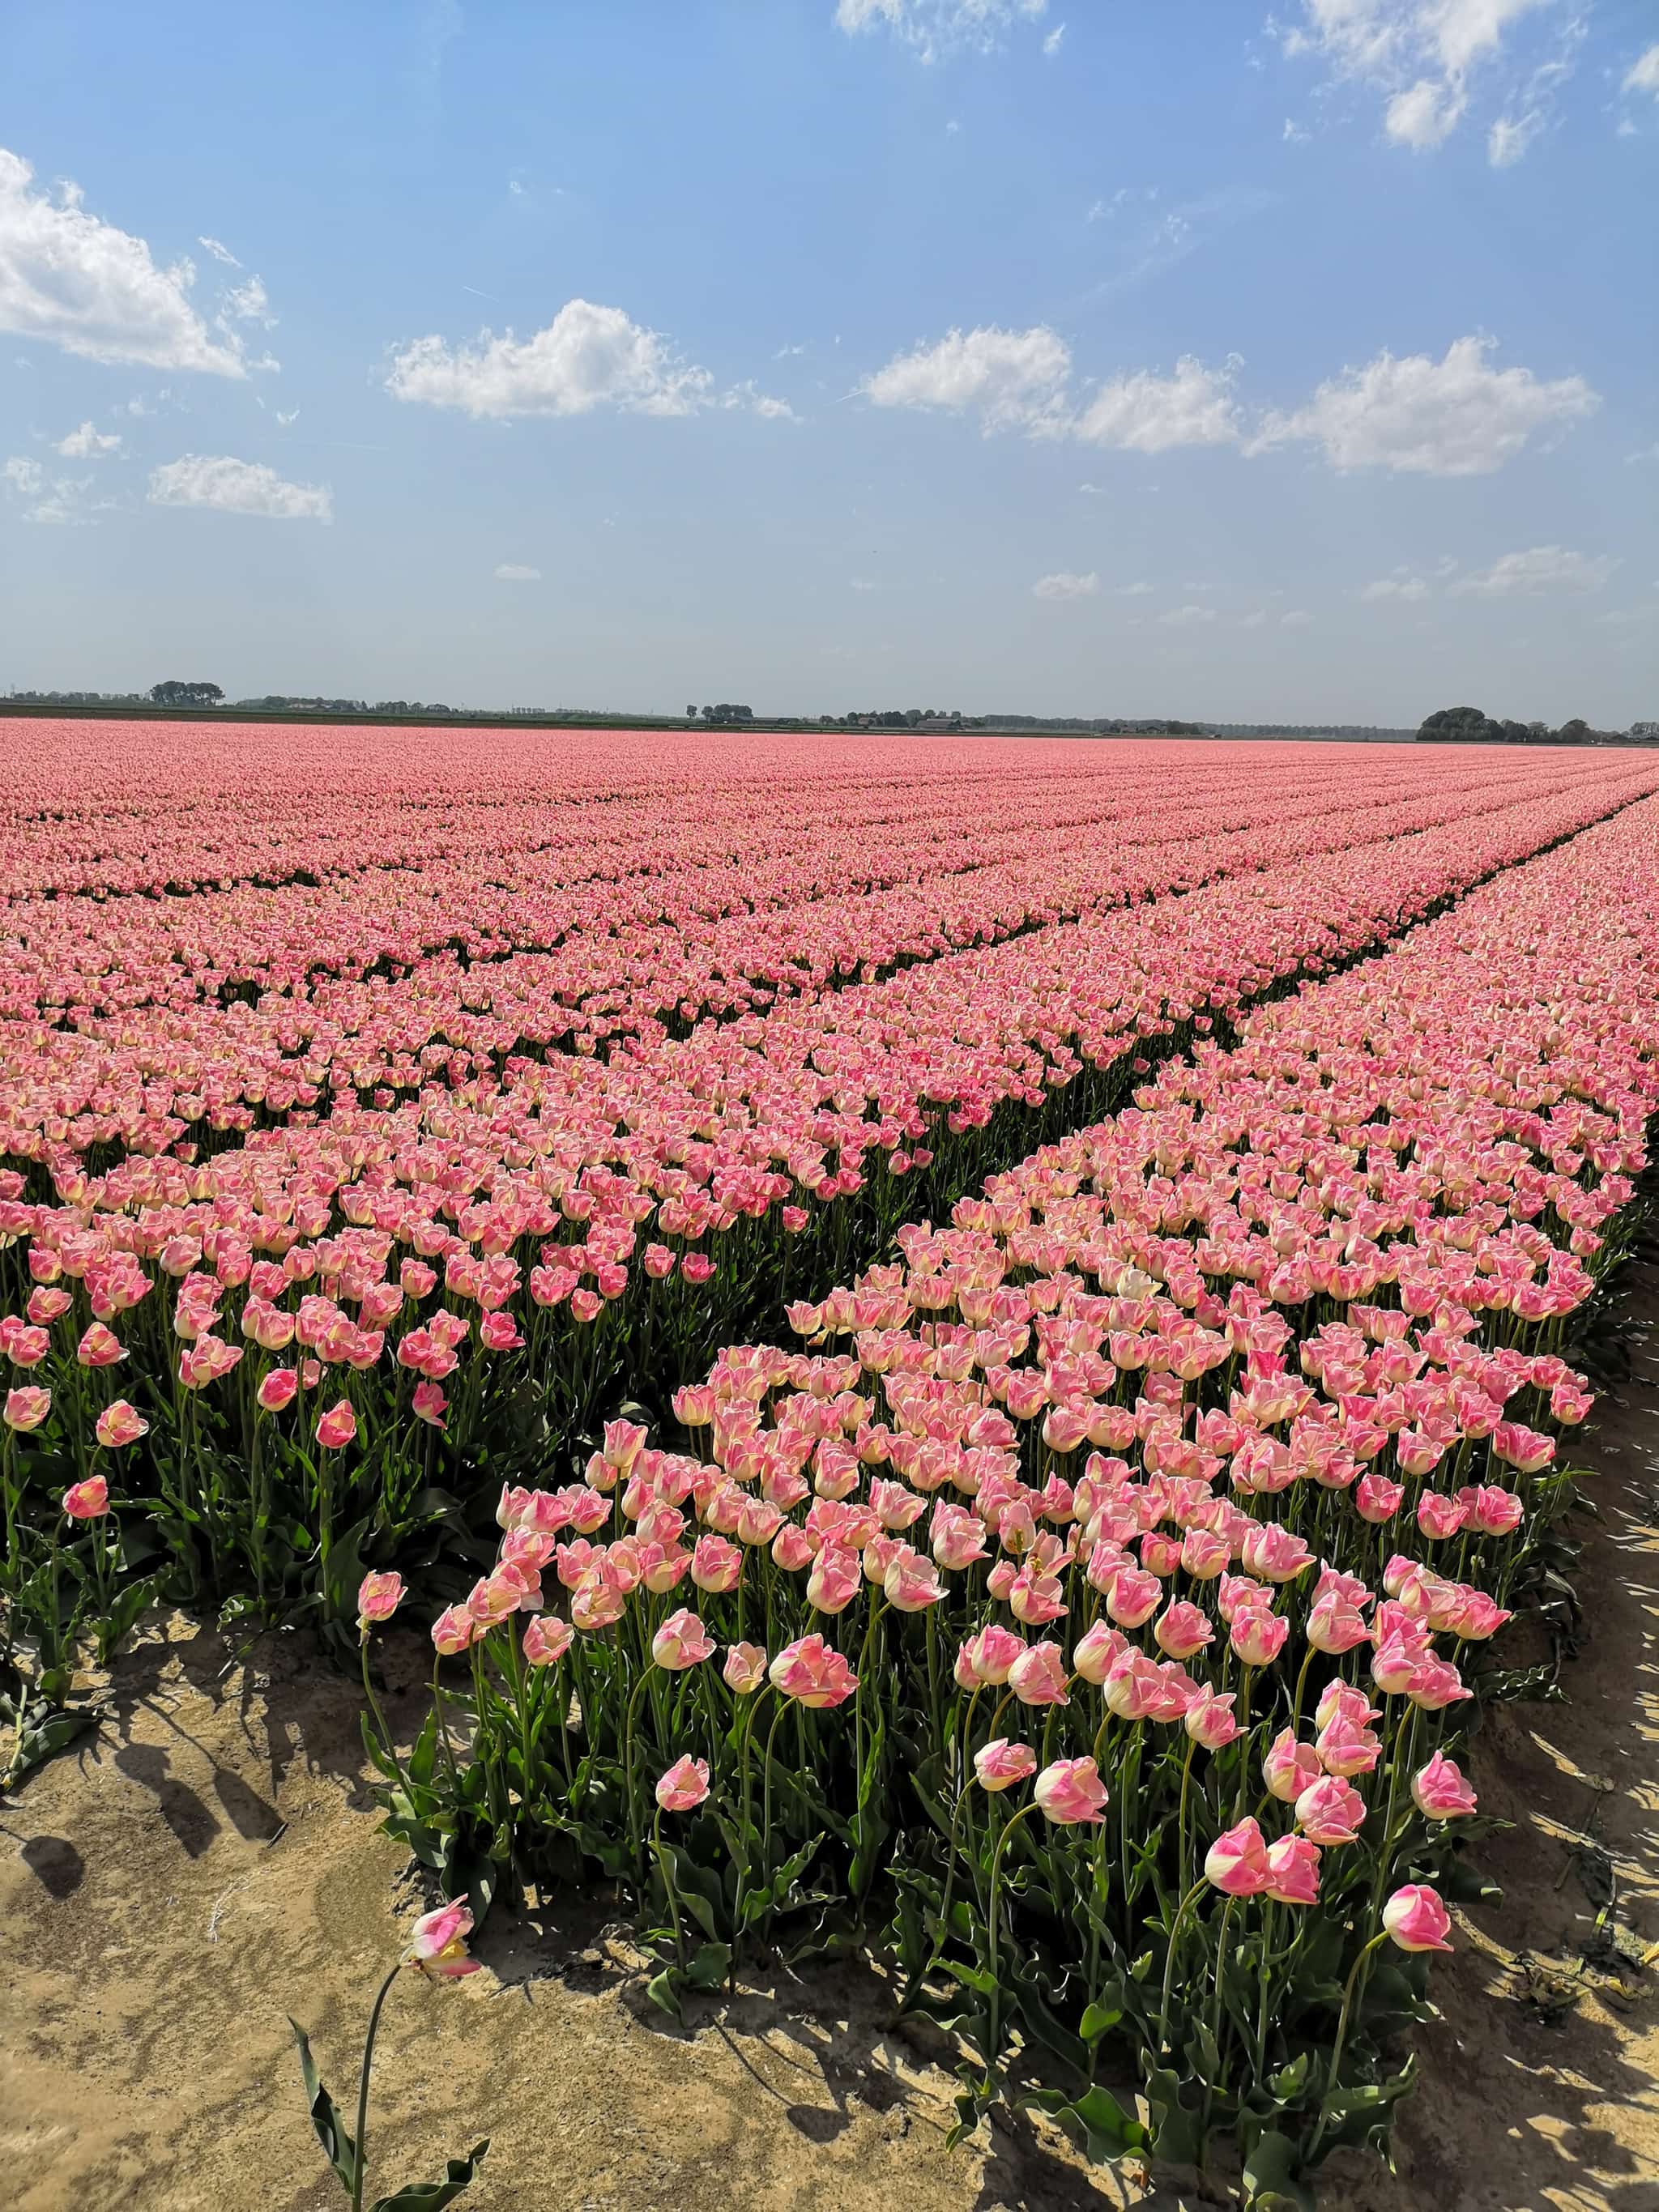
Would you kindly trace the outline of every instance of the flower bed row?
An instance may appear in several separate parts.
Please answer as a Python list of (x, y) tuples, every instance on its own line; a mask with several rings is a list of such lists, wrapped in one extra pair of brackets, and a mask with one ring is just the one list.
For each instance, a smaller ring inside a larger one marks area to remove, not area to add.
[[(899, 1239), (902, 1258), (790, 1313), (802, 1346), (734, 1346), (677, 1399), (673, 1449), (619, 1419), (573, 1484), (502, 1491), (495, 1564), (433, 1627), (437, 1653), (463, 1662), (406, 1764), (381, 1742), (390, 1827), (453, 1885), (611, 1876), (634, 1887), (662, 1949), (661, 2002), (723, 1983), (747, 1950), (870, 1948), (962, 2046), (961, 2125), (1003, 2099), (1047, 2110), (1094, 2152), (1202, 2161), (1218, 2134), (1236, 2141), (1252, 2200), (1307, 2202), (1306, 2178), (1338, 2144), (1382, 2142), (1413, 2069), (1402, 2039), (1425, 2011), (1427, 1957), (1451, 1940), (1445, 1897), (1473, 1884), (1457, 1847), (1480, 1823), (1457, 1753), (1460, 1716), (1571, 1493), (1559, 1448), (1591, 1401), (1560, 1350), (1570, 1322), (1614, 1260), (1659, 1094), (1659, 807), (1651, 801), (1492, 884), (1376, 961), (1249, 1015), (1241, 1042), (1173, 1062), (1115, 1120), (1065, 1138)], [(369, 1576), (359, 1594), (364, 1638), (400, 1601), (398, 1576)], [(1133, 2112), (1099, 2079), (1128, 2059), (1143, 2091)]]
[(1038, 1139), (1112, 1110), (1156, 1052), (1179, 1048), (1291, 980), (1369, 951), (1479, 878), (1570, 830), (1627, 786), (1619, 779), (1589, 797), (1559, 797), (1238, 881), (926, 968), (621, 1062), (522, 1062), (502, 1092), (388, 1113), (342, 1107), (325, 1125), (261, 1133), (208, 1163), (132, 1158), (99, 1177), (68, 1177), (58, 1206), (0, 1196), (12, 1291), (4, 1350), (52, 1398), (17, 1461), (6, 1582), (24, 1616), (46, 1609), (38, 1529), (70, 1481), (114, 1472), (129, 1526), (125, 1575), (164, 1573), (169, 1593), (346, 1620), (364, 1566), (433, 1559), (462, 1534), (465, 1499), (547, 1466), (586, 1412), (630, 1392), (659, 1407), (732, 1335), (777, 1327), (793, 1295), (846, 1277), (880, 1253), (908, 1212), (939, 1212)]

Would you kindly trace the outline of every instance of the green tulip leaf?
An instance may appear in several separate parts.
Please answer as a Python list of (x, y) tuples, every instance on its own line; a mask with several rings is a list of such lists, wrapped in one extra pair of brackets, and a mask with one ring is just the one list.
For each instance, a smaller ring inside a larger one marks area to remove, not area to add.
[(1285, 2136), (1272, 2130), (1264, 2131), (1244, 2163), (1243, 2173), (1248, 2212), (1279, 2212), (1279, 2207), (1294, 2208), (1294, 2212), (1315, 2212), (1315, 2196), (1296, 2175), (1299, 2157), (1296, 2146)]
[(290, 2016), (289, 2023), (295, 2039), (311, 2118), (316, 2136), (343, 2187), (349, 2193), (357, 2186), (358, 2148), (346, 2130), (331, 2095), (320, 2081), (307, 2033)]
[(463, 2158), (447, 2160), (446, 2178), (440, 2183), (409, 2185), (392, 2195), (376, 2200), (370, 2212), (441, 2212), (472, 2182), (489, 2146), (489, 2139), (483, 2139)]

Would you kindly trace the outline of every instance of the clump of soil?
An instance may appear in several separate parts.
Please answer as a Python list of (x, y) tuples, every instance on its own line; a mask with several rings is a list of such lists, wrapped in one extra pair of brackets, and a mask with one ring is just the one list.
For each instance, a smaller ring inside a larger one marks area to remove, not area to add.
[[(219, 1637), (177, 1621), (119, 1664), (105, 1728), (0, 1805), (1, 2166), (14, 2212), (319, 2212), (343, 2203), (307, 2126), (286, 2014), (304, 2022), (335, 2094), (348, 2100), (368, 1997), (395, 1951), (401, 1850), (375, 1832), (353, 1685), (320, 1668), (299, 1638), (265, 1638), (240, 1665)], [(562, 2212), (1082, 2212), (1132, 2205), (1166, 2212), (1200, 2199), (1085, 2165), (1055, 2134), (1022, 2124), (948, 2153), (951, 2082), (922, 2038), (890, 2033), (891, 1992), (851, 1968), (778, 1978), (678, 2032), (646, 2002), (640, 1960), (599, 1905), (561, 1903), (484, 1932), (478, 1950), (492, 1971), (441, 1989), (407, 1976), (392, 1994), (382, 2033), (369, 2137), (374, 2192), (440, 2174), (445, 2158), (488, 2134), (494, 2148), (465, 2205), (485, 2212), (536, 2204)], [(1328, 2166), (1322, 2195), (1351, 2212), (1653, 2212), (1659, 2205), (1659, 1977), (1643, 1962), (1659, 1924), (1659, 1269), (1632, 1275), (1633, 1376), (1604, 1401), (1589, 1449), (1599, 1468), (1581, 1574), (1583, 1645), (1563, 1676), (1569, 1702), (1503, 1707), (1478, 1738), (1473, 1764), (1484, 1808), (1516, 1823), (1479, 1854), (1504, 1896), (1468, 1914), (1433, 1988), (1443, 2017), (1420, 2037), (1421, 2087), (1400, 2117), (1396, 2176), (1349, 2154)], [(425, 1703), (411, 1662), (392, 1723), (411, 1725)], [(418, 1656), (393, 1642), (393, 1672)]]

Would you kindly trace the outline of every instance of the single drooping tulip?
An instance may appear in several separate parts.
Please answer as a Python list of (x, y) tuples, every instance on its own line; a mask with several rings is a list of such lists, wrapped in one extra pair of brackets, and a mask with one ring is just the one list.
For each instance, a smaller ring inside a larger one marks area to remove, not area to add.
[(479, 1971), (479, 1962), (467, 1954), (466, 1940), (473, 1927), (473, 1916), (465, 1902), (453, 1901), (420, 1917), (415, 1923), (404, 1961), (432, 1979), (460, 1978)]
[(1412, 1780), (1412, 1794), (1418, 1808), (1429, 1819), (1443, 1820), (1474, 1814), (1477, 1808), (1476, 1794), (1455, 1763), (1437, 1751)]
[(79, 1521), (88, 1521), (100, 1518), (109, 1511), (107, 1480), (103, 1476), (98, 1475), (82, 1480), (71, 1486), (63, 1498), (63, 1510), (69, 1518)]

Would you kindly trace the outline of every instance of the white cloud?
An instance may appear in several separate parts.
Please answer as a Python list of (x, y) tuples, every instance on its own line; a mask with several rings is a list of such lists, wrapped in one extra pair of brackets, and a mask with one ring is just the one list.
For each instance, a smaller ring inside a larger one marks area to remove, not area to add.
[(1052, 58), (1058, 54), (1063, 40), (1066, 27), (1062, 21), (1044, 37), (1042, 45), (1042, 52), (1045, 58)]
[(1099, 580), (1097, 573), (1078, 574), (1071, 572), (1055, 572), (1039, 578), (1032, 587), (1032, 595), (1041, 599), (1054, 601), (1067, 601), (1095, 595), (1098, 590)]
[(278, 425), (284, 428), (289, 427), (298, 418), (301, 410), (297, 407), (289, 411), (276, 410), (275, 419)]
[(1286, 628), (1304, 628), (1310, 625), (1316, 618), (1308, 610), (1297, 609), (1286, 611), (1280, 617), (1280, 626)]
[(1259, 608), (1239, 618), (1238, 627), (1248, 629), (1258, 629), (1265, 625), (1268, 618), (1268, 610)]
[(232, 458), (187, 455), (155, 469), (149, 477), (149, 499), (153, 504), (208, 507), (225, 512), (286, 520), (313, 520), (326, 524), (332, 520), (331, 489), (327, 486), (310, 486), (285, 482), (266, 465)]
[(123, 444), (122, 437), (114, 434), (99, 434), (90, 420), (84, 422), (56, 444), (54, 450), (65, 459), (94, 459), (120, 453)]
[[(1500, 87), (1507, 112), (1488, 134), (1488, 157), (1497, 167), (1513, 164), (1549, 123), (1555, 94), (1569, 75), (1584, 29), (1582, 16), (1564, 10), (1565, 0), (1301, 0), (1300, 21), (1279, 34), (1286, 55), (1318, 58), (1338, 81), (1364, 85), (1384, 97), (1384, 134), (1395, 143), (1421, 153), (1443, 143), (1469, 112), (1475, 82), (1487, 72)], [(1550, 43), (1543, 60), (1524, 73), (1509, 42), (1524, 39), (1523, 19), (1548, 17), (1537, 28)]]
[(936, 343), (899, 356), (863, 381), (859, 389), (876, 405), (939, 409), (976, 416), (984, 434), (1012, 428), (1042, 436), (1067, 435), (1104, 447), (1156, 453), (1180, 446), (1235, 442), (1241, 429), (1230, 385), (1236, 362), (1212, 370), (1191, 356), (1182, 357), (1170, 377), (1143, 370), (1117, 375), (1084, 396), (1073, 411), (1070, 349), (1053, 328), (1041, 324), (1022, 331), (991, 326), (951, 331)]
[(510, 582), (541, 581), (542, 572), (538, 568), (517, 563), (504, 562), (498, 565), (494, 571), (495, 580)]
[(270, 314), (268, 296), (261, 277), (255, 274), (225, 295), (218, 312), (221, 325), (231, 321), (244, 320), (253, 322), (264, 328), (274, 327), (276, 319)]
[(659, 334), (632, 320), (623, 310), (574, 298), (560, 309), (548, 326), (523, 339), (483, 331), (475, 343), (453, 348), (437, 335), (416, 339), (393, 355), (386, 388), (400, 400), (459, 409), (477, 418), (581, 415), (603, 406), (658, 416), (684, 416), (716, 400), (710, 372), (683, 360)]
[(1063, 427), (1062, 394), (1072, 367), (1069, 349), (1052, 327), (1037, 325), (1021, 331), (986, 325), (966, 332), (954, 328), (942, 340), (898, 356), (862, 382), (859, 389), (878, 406), (937, 408), (977, 414), (986, 432), (1007, 428), (1054, 431)]
[(76, 520), (80, 495), (90, 487), (92, 477), (58, 477), (49, 479), (40, 464), (29, 457), (13, 456), (0, 466), (0, 482), (5, 484), (9, 496), (25, 501), (25, 520), (41, 524), (68, 524)]
[(879, 587), (873, 580), (858, 577), (849, 579), (849, 589), (862, 593), (874, 592)]
[(1422, 78), (1391, 96), (1385, 109), (1384, 125), (1387, 136), (1396, 143), (1422, 152), (1440, 145), (1449, 136), (1467, 110), (1467, 100), (1452, 81)]
[(1598, 397), (1579, 375), (1543, 382), (1525, 368), (1494, 368), (1486, 361), (1493, 341), (1471, 335), (1452, 343), (1441, 362), (1422, 355), (1395, 357), (1385, 351), (1361, 368), (1350, 368), (1319, 386), (1309, 404), (1294, 413), (1269, 415), (1251, 450), (1256, 452), (1291, 441), (1310, 440), (1339, 469), (1382, 467), (1397, 471), (1458, 477), (1489, 473), (1516, 456), (1537, 435), (1580, 420), (1599, 405)]
[(1388, 577), (1376, 580), (1366, 585), (1358, 594), (1362, 602), (1371, 603), (1388, 601), (1417, 602), (1427, 598), (1429, 587), (1424, 577), (1401, 568)]
[(33, 188), (33, 171), (23, 158), (0, 147), (0, 328), (27, 338), (44, 340), (84, 358), (240, 377), (246, 373), (236, 340), (214, 338), (188, 297), (196, 273), (187, 258), (158, 268), (147, 243), (82, 209), (78, 187), (63, 183), (53, 198)]
[(1192, 356), (1183, 356), (1168, 379), (1146, 371), (1119, 376), (1101, 386), (1071, 427), (1078, 438), (1101, 446), (1156, 454), (1177, 447), (1232, 443), (1240, 436), (1240, 425), (1230, 384), (1235, 363), (1212, 370)]
[(1308, 143), (1310, 135), (1307, 131), (1297, 126), (1291, 118), (1285, 120), (1281, 135), (1283, 143), (1297, 144)]
[(1156, 587), (1149, 581), (1138, 580), (1117, 588), (1119, 595), (1127, 597), (1142, 597), (1151, 595)]
[(1629, 70), (1622, 81), (1621, 88), (1624, 92), (1646, 91), (1659, 100), (1659, 42), (1646, 49)]
[(1450, 587), (1455, 594), (1494, 598), (1562, 592), (1586, 593), (1601, 590), (1619, 564), (1612, 556), (1591, 556), (1552, 544), (1504, 555), (1487, 569), (1462, 577)]
[(210, 236), (200, 235), (197, 242), (214, 258), (222, 264), (235, 268), (240, 268), (241, 264), (236, 257), (220, 241)]
[(1190, 604), (1167, 611), (1157, 617), (1161, 625), (1172, 628), (1188, 628), (1213, 623), (1218, 618), (1213, 608), (1194, 604)]
[(838, 0), (834, 19), (837, 27), (850, 35), (884, 27), (915, 52), (920, 59), (928, 64), (955, 50), (968, 49), (987, 53), (998, 48), (1009, 30), (1021, 22), (1033, 22), (1046, 13), (1047, 0)]
[(796, 421), (799, 419), (787, 402), (781, 398), (761, 392), (753, 380), (750, 379), (731, 387), (721, 395), (720, 404), (726, 409), (745, 409), (765, 419)]

